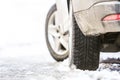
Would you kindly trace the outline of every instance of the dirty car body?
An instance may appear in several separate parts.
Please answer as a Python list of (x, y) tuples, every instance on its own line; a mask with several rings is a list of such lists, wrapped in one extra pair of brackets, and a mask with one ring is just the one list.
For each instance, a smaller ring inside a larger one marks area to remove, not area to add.
[[(97, 35), (104, 34), (110, 32), (119, 32), (120, 30), (120, 21), (116, 19), (110, 20), (110, 19), (105, 21), (103, 20), (106, 16), (111, 15), (111, 17), (107, 17), (110, 18), (118, 16), (119, 19), (119, 15), (118, 15), (120, 12), (120, 4), (119, 0), (88, 0), (90, 1), (86, 0), (72, 0), (73, 5), (73, 9), (75, 17), (76, 20), (80, 28), (84, 34), (85, 35)], [(115, 16), (112, 16), (113, 14)]]

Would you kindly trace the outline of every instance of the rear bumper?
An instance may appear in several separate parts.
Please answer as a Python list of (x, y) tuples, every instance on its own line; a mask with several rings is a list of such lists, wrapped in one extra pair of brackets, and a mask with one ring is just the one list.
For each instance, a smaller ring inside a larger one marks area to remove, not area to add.
[(84, 35), (97, 35), (104, 34), (108, 32), (120, 32), (120, 21), (102, 21), (103, 18), (107, 15), (111, 14), (120, 13), (120, 2), (118, 1), (110, 1), (108, 2), (102, 2), (95, 4), (89, 8), (85, 10), (74, 12), (75, 18), (78, 24)]

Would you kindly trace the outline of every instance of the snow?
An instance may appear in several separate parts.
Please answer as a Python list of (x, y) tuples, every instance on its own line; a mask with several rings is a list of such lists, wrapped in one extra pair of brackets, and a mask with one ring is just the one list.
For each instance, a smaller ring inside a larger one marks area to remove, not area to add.
[[(59, 63), (53, 60), (53, 59), (50, 55), (46, 46), (44, 33), (44, 24), (45, 18), (49, 9), (55, 2), (54, 0), (0, 0), (0, 80), (120, 80), (120, 64), (107, 64), (101, 63), (99, 68), (95, 71), (84, 71), (77, 69), (70, 69), (69, 66), (69, 61), (68, 59), (63, 62), (59, 62)], [(109, 57), (111, 58), (113, 57), (118, 58), (120, 54), (118, 53), (110, 53), (104, 54), (106, 53), (101, 53), (101, 60), (103, 60)]]
[(115, 70), (115, 69), (113, 70), (109, 69), (110, 67), (115, 66), (120, 67), (120, 65), (108, 65), (108, 66), (105, 64), (100, 64), (100, 68), (98, 70), (94, 71), (87, 71), (89, 70), (84, 71), (77, 69), (70, 69), (68, 65), (68, 60), (66, 60), (63, 62), (59, 62), (59, 63), (49, 59), (50, 56), (49, 56), (45, 54), (43, 54), (42, 57), (45, 56), (46, 56), (46, 59), (48, 58), (49, 60), (50, 61), (44, 59), (44, 62), (43, 59), (40, 57), (32, 56), (26, 57), (12, 58), (8, 58), (0, 59), (0, 80), (75, 80), (73, 79), (78, 80), (120, 80), (120, 71)]

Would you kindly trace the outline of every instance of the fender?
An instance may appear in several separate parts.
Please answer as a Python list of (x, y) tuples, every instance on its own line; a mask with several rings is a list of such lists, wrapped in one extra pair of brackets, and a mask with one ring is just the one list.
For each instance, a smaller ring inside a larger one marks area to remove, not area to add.
[(73, 10), (76, 21), (84, 35), (94, 35), (98, 36), (98, 35), (107, 33), (112, 32), (120, 32), (120, 20), (105, 21), (101, 20), (108, 15), (113, 14), (119, 14), (120, 12), (120, 1), (118, 0), (72, 0)]

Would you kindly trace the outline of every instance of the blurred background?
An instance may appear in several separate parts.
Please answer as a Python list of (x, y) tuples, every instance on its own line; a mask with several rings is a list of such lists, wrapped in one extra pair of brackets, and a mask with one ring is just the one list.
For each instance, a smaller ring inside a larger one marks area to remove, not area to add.
[(35, 56), (43, 54), (47, 54), (48, 52), (47, 48), (46, 47), (45, 38), (45, 34), (44, 30), (45, 26), (45, 20), (47, 13), (49, 9), (55, 2), (55, 0), (0, 0), (0, 57), (12, 57), (29, 56)]

